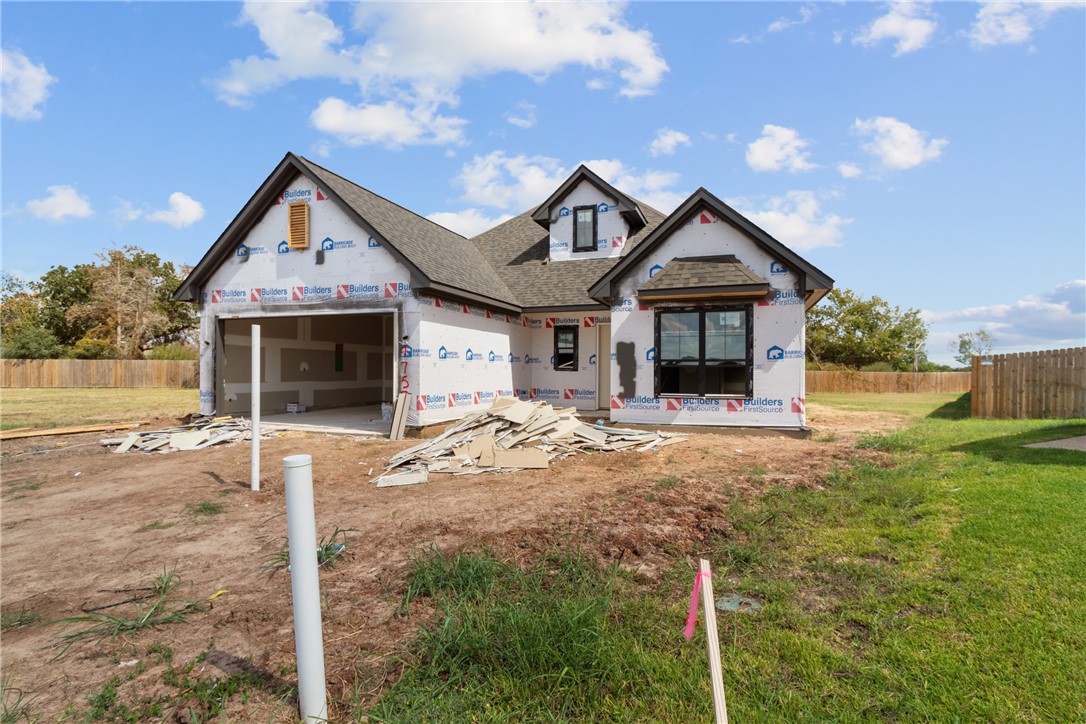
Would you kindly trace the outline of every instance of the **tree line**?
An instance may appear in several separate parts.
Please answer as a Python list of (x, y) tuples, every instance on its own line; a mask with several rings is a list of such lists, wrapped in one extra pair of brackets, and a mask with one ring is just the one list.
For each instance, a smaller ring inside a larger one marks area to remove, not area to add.
[(196, 358), (193, 337), (197, 322), (197, 311), (193, 304), (173, 300), (172, 295), (190, 269), (180, 267), (136, 246), (106, 249), (97, 255), (98, 262), (72, 266), (54, 266), (37, 281), (28, 281), (6, 272), (0, 274), (0, 356), (8, 358), (138, 359), (147, 357), (170, 358)]

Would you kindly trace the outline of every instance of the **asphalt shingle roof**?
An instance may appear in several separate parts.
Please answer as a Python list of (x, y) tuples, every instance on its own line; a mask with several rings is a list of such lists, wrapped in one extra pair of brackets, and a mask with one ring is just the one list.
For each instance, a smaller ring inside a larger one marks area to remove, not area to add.
[[(549, 233), (531, 218), (533, 211), (527, 211), (471, 239), (484, 258), (517, 297), (524, 308), (586, 305), (599, 306), (599, 302), (588, 296), (588, 288), (615, 265), (621, 257), (606, 259), (586, 259), (563, 261), (549, 261)], [(627, 254), (665, 219), (664, 214), (642, 203), (637, 202), (649, 224), (627, 240), (622, 253)]]
[(432, 281), (510, 304), (518, 304), (517, 297), (471, 241), (352, 182), (304, 158), (299, 159), (330, 191), (335, 193)]
[(733, 255), (678, 258), (672, 260), (638, 289), (646, 292), (668, 290), (763, 286), (768, 287), (768, 282), (753, 272)]

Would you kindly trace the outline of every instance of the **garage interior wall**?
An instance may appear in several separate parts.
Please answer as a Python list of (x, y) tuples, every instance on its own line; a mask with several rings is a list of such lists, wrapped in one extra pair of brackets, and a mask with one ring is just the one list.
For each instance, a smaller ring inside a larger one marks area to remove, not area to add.
[(288, 403), (301, 403), (313, 409), (377, 404), (392, 401), (393, 345), (393, 315), (374, 313), (337, 315), (289, 316), (223, 320), (222, 383), (220, 414), (246, 414), (251, 408), (251, 325), (261, 325), (261, 413), (285, 413)]

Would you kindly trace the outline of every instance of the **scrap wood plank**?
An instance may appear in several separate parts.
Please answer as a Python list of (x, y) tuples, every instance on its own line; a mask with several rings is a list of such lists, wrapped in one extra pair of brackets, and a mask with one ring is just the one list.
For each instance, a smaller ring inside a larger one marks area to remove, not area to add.
[(109, 423), (67, 427), (43, 429), (20, 430), (16, 431), (10, 430), (0, 433), (0, 440), (17, 439), (42, 436), (50, 436), (83, 433), (88, 432), (99, 432), (133, 428), (148, 424), (148, 420), (119, 423)]
[(116, 453), (125, 453), (140, 439), (140, 435), (137, 433), (129, 433), (122, 441), (117, 449), (112, 452)]
[(390, 440), (402, 440), (406, 423), (408, 411), (408, 401), (409, 395), (402, 391), (397, 397), (393, 412), (390, 433)]

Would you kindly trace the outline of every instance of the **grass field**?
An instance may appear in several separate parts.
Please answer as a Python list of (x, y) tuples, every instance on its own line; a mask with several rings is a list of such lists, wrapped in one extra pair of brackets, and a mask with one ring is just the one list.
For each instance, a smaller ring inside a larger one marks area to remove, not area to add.
[[(885, 451), (891, 458), (879, 464), (857, 460), (832, 475), (819, 490), (777, 490), (750, 505), (735, 504), (728, 517), (738, 532), (714, 541), (704, 553), (713, 561), (715, 593), (740, 592), (765, 604), (756, 615), (719, 614), (728, 709), (735, 721), (992, 721), (1086, 721), (1086, 546), (1086, 455), (1075, 451), (1023, 448), (1024, 443), (1086, 434), (1086, 421), (989, 421), (968, 419), (968, 397), (911, 395), (819, 395), (810, 401), (847, 409), (893, 411), (911, 416), (912, 424), (903, 431), (860, 438), (856, 447)], [(403, 678), (366, 714), (371, 721), (641, 720), (676, 721), (710, 720), (711, 702), (703, 640), (684, 642), (680, 635), (694, 571), (680, 558), (662, 581), (645, 585), (617, 568), (603, 568), (578, 555), (576, 541), (525, 571), (478, 551), (447, 556), (435, 551), (421, 552), (408, 578), (408, 597), (430, 596), (442, 615), (421, 633)]]
[(199, 410), (199, 392), (193, 389), (144, 388), (140, 389), (88, 388), (62, 389), (0, 389), (0, 428), (7, 429), (26, 427), (44, 428), (182, 416)]

